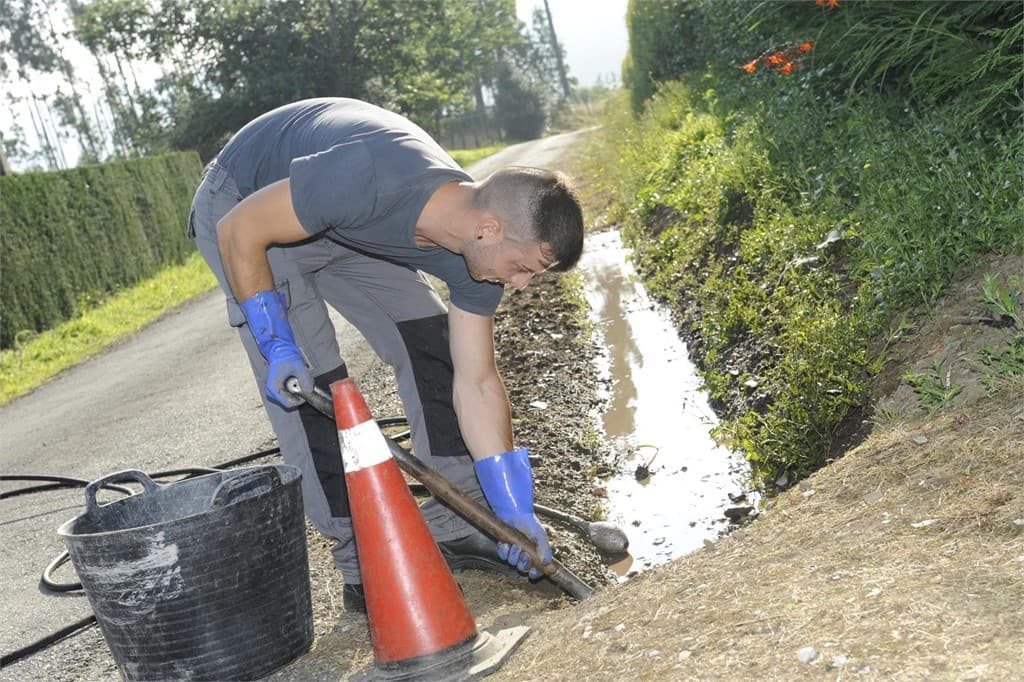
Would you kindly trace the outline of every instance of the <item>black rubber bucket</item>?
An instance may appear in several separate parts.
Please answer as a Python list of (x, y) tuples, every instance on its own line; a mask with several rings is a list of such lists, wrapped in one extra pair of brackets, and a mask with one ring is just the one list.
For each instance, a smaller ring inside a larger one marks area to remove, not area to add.
[[(141, 471), (121, 471), (93, 482), (85, 489), (86, 511), (59, 530), (123, 680), (237, 680), (258, 678), (295, 659), (310, 648), (313, 634), (308, 562), (298, 468), (278, 465), (219, 472), (160, 486)], [(103, 485), (120, 480), (135, 480), (143, 486), (143, 492), (102, 506), (95, 496)]]

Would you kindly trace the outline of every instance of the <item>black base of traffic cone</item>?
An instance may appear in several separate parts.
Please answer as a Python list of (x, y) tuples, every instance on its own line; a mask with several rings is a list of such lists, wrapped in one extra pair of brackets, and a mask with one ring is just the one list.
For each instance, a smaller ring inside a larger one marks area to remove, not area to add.
[(352, 677), (353, 682), (366, 682), (410, 680), (469, 680), (488, 675), (502, 665), (528, 634), (529, 628), (525, 626), (517, 626), (494, 632), (482, 631), (464, 642), (437, 653), (385, 664), (378, 663)]

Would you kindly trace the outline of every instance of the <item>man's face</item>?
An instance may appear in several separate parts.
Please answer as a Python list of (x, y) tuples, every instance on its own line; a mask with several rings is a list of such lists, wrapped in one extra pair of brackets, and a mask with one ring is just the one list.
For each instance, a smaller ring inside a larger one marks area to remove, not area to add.
[(522, 242), (505, 239), (495, 244), (475, 248), (464, 254), (471, 276), (478, 281), (489, 281), (510, 285), (520, 291), (527, 286), (534, 275), (551, 267), (555, 263), (546, 255), (546, 251), (539, 242), (534, 241)]

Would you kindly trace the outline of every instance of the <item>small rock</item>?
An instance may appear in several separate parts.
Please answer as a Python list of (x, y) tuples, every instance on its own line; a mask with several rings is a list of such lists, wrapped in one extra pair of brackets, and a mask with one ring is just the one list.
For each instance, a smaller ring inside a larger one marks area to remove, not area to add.
[(745, 381), (744, 384), (745, 387), (752, 390), (759, 386), (759, 382), (752, 378)]
[(811, 490), (812, 487), (808, 480), (802, 480), (798, 484), (800, 489), (804, 491)]
[(709, 549), (709, 550), (714, 548), (714, 542), (711, 540), (706, 538), (703, 540), (703, 544), (705, 548), (705, 549)]
[(864, 495), (863, 498), (864, 502), (868, 504), (872, 504), (882, 499), (884, 495), (882, 491), (878, 490), (874, 490)]
[(811, 489), (803, 492), (802, 495), (803, 497), (807, 498), (814, 495), (815, 494), (815, 490)]
[(789, 480), (787, 474), (783, 474), (777, 478), (775, 482), (775, 485), (780, 488), (783, 488), (788, 485)]
[(677, 655), (677, 660), (681, 661), (685, 660), (691, 657), (693, 652), (690, 650), (681, 650)]
[(1019, 519), (1015, 519), (1013, 523), (1018, 526), (1024, 526), (1024, 518), (1017, 518)]
[(929, 442), (928, 438), (922, 435), (917, 435), (912, 437), (912, 441), (917, 445), (923, 445)]
[(615, 626), (614, 630), (617, 632), (622, 632), (624, 631), (626, 627), (624, 623), (620, 623)]
[(838, 669), (842, 668), (846, 666), (848, 662), (848, 658), (844, 655), (834, 655), (831, 662), (831, 667), (834, 669)]
[(980, 664), (962, 674), (957, 678), (958, 682), (970, 682), (970, 681), (982, 679), (988, 667), (988, 664)]
[(807, 664), (813, 663), (818, 657), (818, 652), (814, 647), (808, 646), (800, 649), (797, 653), (797, 658), (800, 663)]
[(533, 401), (529, 403), (530, 406), (539, 409), (547, 409), (548, 405), (546, 402), (537, 400), (539, 401)]
[(930, 526), (936, 523), (938, 519), (927, 519), (917, 522), (911, 523), (911, 527), (916, 528), (921, 528)]
[(735, 523), (737, 523), (745, 519), (753, 510), (753, 506), (739, 506), (735, 507), (726, 508), (723, 513), (726, 518)]
[(881, 593), (881, 589), (876, 587), (876, 588), (871, 589), (866, 595), (868, 598), (877, 596)]

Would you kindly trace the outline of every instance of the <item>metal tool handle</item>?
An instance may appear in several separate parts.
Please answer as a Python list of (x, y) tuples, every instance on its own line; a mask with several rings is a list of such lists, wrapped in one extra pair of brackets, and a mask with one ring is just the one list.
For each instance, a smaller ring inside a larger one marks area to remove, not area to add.
[(97, 492), (106, 485), (117, 481), (132, 480), (142, 485), (145, 493), (151, 492), (161, 487), (144, 472), (137, 470), (125, 470), (112, 473), (91, 482), (85, 488), (86, 508), (88, 513), (95, 511), (100, 507), (96, 499)]
[(402, 469), (422, 482), (435, 497), (446, 503), (470, 523), (502, 542), (517, 545), (529, 555), (534, 566), (568, 594), (581, 601), (593, 596), (593, 589), (555, 559), (546, 564), (537, 549), (534, 540), (502, 520), (491, 511), (469, 497), (440, 474), (429, 467), (411, 453), (405, 450), (391, 439), (385, 437), (392, 454)]
[[(502, 542), (518, 545), (525, 551), (541, 572), (571, 596), (581, 601), (593, 596), (593, 589), (556, 560), (544, 563), (533, 540), (517, 529), (504, 522), (493, 513), (468, 496), (440, 474), (432, 469), (393, 440), (385, 436), (388, 446), (401, 469), (417, 479), (437, 498), (446, 503), (470, 523)], [(301, 396), (311, 405), (326, 416), (334, 418), (333, 402), (330, 396), (317, 387), (312, 393), (303, 392), (293, 376), (286, 381), (286, 388), (291, 392)]]

